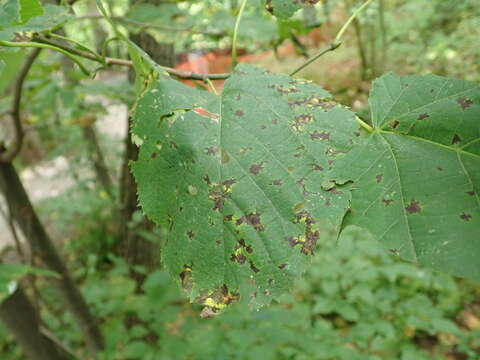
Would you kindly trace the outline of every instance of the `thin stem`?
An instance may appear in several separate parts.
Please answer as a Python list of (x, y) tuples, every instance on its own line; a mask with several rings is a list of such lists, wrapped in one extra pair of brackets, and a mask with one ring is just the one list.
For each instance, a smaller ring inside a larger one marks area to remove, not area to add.
[(338, 33), (335, 39), (335, 42), (340, 42), (344, 34), (348, 27), (354, 19), (356, 19), (359, 14), (363, 11), (363, 9), (367, 7), (373, 0), (367, 0), (366, 2), (357, 9), (356, 9), (347, 21), (342, 27)]
[[(38, 38), (33, 42), (10, 42), (0, 41), (0, 46), (17, 47), (27, 47), (46, 48), (66, 54), (69, 58), (73, 58), (77, 61), (79, 60), (72, 56), (74, 55), (107, 65), (116, 65), (132, 67), (133, 65), (132, 61), (124, 59), (104, 57), (102, 62), (93, 55), (93, 54), (51, 42), (43, 38)], [(205, 74), (186, 71), (158, 65), (158, 66), (171, 75), (187, 80), (200, 80), (204, 81), (205, 79), (216, 80), (224, 80), (230, 77), (230, 73), (209, 74)]]
[(310, 58), (304, 63), (292, 72), (289, 76), (292, 76), (299, 72), (325, 54), (338, 48), (342, 44), (341, 39), (346, 30), (350, 24), (367, 5), (374, 0), (368, 0), (354, 12), (347, 21), (342, 27), (338, 33), (334, 41), (330, 45), (330, 46), (322, 50)]
[(243, 0), (238, 13), (234, 29), (232, 41), (232, 69), (233, 67), (234, 69), (237, 64), (237, 41), (239, 26), (247, 1), (248, 0)]
[(218, 95), (217, 89), (215, 87), (213, 83), (210, 79), (206, 78), (208, 79), (205, 79), (205, 81), (209, 86), (214, 94), (217, 95)]
[(48, 33), (48, 37), (51, 37), (56, 38), (62, 40), (66, 42), (70, 42), (78, 46), (81, 50), (86, 51), (92, 54), (97, 57), (98, 60), (103, 61), (103, 57), (100, 55), (95, 51), (91, 49), (87, 46), (78, 41), (52, 32), (53, 33)]
[(331, 51), (333, 51), (338, 48), (341, 44), (342, 43), (332, 43), (326, 48), (314, 55), (293, 71), (289, 75), (292, 76), (299, 72), (308, 66), (322, 56)]
[(374, 128), (362, 120), (358, 117), (356, 117), (357, 121), (362, 128), (365, 129), (368, 133), (372, 133), (374, 130)]
[(18, 47), (30, 48), (29, 47), (35, 48), (48, 49), (59, 52), (63, 54), (69, 58), (78, 65), (81, 70), (85, 75), (90, 76), (90, 72), (86, 68), (78, 59), (73, 56), (71, 52), (65, 50), (61, 47), (50, 45), (51, 44), (32, 42), (20, 42), (0, 41), (0, 46), (11, 47), (13, 48)]

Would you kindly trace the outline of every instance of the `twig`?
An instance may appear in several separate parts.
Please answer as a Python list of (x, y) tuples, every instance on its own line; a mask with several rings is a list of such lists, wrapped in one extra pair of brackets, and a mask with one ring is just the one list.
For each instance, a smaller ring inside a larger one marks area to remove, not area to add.
[(237, 64), (237, 40), (239, 27), (240, 23), (247, 1), (248, 0), (243, 0), (238, 13), (235, 24), (232, 41), (232, 68), (234, 68)]
[(338, 48), (341, 44), (342, 43), (331, 43), (328, 47), (322, 50), (316, 54), (314, 55), (293, 71), (290, 73), (290, 77), (294, 75), (305, 68), (312, 63), (322, 56), (331, 51), (333, 51)]
[(39, 329), (42, 334), (49, 339), (65, 352), (69, 355), (73, 357), (75, 359), (80, 359), (79, 355), (75, 353), (72, 349), (62, 342), (57, 336), (44, 326), (41, 325)]
[(354, 12), (340, 30), (334, 40), (330, 45), (330, 46), (316, 54), (310, 58), (304, 63), (292, 72), (289, 76), (292, 76), (299, 72), (319, 58), (327, 53), (336, 49), (342, 44), (341, 40), (346, 30), (352, 21), (355, 20), (358, 15), (364, 8), (370, 4), (374, 0), (366, 0), (358, 9), (354, 11)]
[(14, 95), (12, 105), (11, 116), (13, 121), (14, 133), (14, 137), (12, 145), (2, 153), (0, 149), (0, 162), (11, 162), (21, 149), (23, 142), (24, 133), (21, 121), (20, 109), (23, 85), (26, 78), (35, 60), (41, 52), (41, 48), (36, 48), (28, 55), (23, 66), (17, 76), (14, 87)]
[[(6, 43), (10, 47), (39, 47), (36, 45), (49, 45), (48, 48), (55, 51), (61, 50), (62, 53), (69, 53), (70, 56), (74, 55), (100, 63), (102, 63), (96, 56), (88, 52), (82, 51), (49, 41), (43, 38), (35, 38), (33, 42), (10, 42), (0, 41), (0, 46)], [(229, 73), (210, 74), (205, 74), (186, 71), (164, 66), (159, 67), (171, 75), (187, 80), (204, 80), (208, 79), (213, 80), (224, 80), (231, 76)], [(103, 58), (105, 65), (116, 65), (132, 67), (134, 62), (124, 59), (106, 57), (107, 58)]]

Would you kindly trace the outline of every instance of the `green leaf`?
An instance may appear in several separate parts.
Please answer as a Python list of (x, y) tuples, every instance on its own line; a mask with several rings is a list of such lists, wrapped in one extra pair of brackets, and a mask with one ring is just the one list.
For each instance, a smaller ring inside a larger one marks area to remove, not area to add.
[(20, 11), (21, 23), (25, 23), (31, 19), (31, 18), (42, 15), (44, 12), (41, 4), (39, 0), (20, 0)]
[(325, 174), (340, 154), (349, 150), (355, 141), (358, 128), (353, 113), (333, 102), (329, 93), (314, 84), (241, 64), (227, 81), (222, 96), (216, 96), (204, 91), (193, 89), (164, 76), (139, 100), (134, 117), (135, 142), (140, 145), (139, 160), (133, 164), (133, 172), (137, 180), (140, 203), (150, 218), (167, 229), (166, 242), (162, 252), (164, 262), (171, 274), (180, 281), (192, 297), (217, 310), (235, 298), (240, 284), (246, 280), (253, 279), (257, 290), (252, 296), (252, 303), (256, 305), (267, 303), (290, 287), (294, 278), (301, 273), (322, 232), (323, 223), (339, 227), (349, 202), (349, 194), (328, 183), (328, 191), (323, 190)]
[(33, 267), (27, 265), (17, 264), (0, 264), (0, 303), (13, 293), (17, 287), (17, 283), (20, 279), (26, 275), (31, 274), (42, 276), (48, 276), (59, 277), (56, 273), (49, 270)]
[(333, 176), (340, 184), (353, 179), (351, 209), (343, 225), (358, 225), (366, 228), (392, 252), (404, 258), (455, 275), (480, 280), (480, 145), (480, 84), (430, 75), (401, 77), (390, 74), (375, 81), (370, 99), (374, 131), (361, 145), (337, 163)]
[(25, 24), (9, 27), (0, 31), (0, 40), (4, 40), (8, 41), (13, 39), (15, 33), (20, 32), (41, 32), (54, 30), (73, 18), (74, 18), (74, 15), (70, 13), (69, 7), (46, 4), (44, 10), (43, 15), (32, 17)]

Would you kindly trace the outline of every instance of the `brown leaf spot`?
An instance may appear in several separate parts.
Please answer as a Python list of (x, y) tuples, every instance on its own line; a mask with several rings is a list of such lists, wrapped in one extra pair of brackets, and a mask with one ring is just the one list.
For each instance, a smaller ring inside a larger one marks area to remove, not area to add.
[(470, 214), (466, 214), (468, 213), (463, 212), (460, 216), (461, 219), (465, 221), (470, 221), (472, 219), (472, 215)]
[(237, 181), (233, 179), (229, 179), (225, 181), (224, 180), (223, 184), (227, 189), (231, 188), (236, 182)]
[(276, 180), (275, 180), (271, 183), (274, 185), (279, 186), (283, 185), (283, 181), (280, 179)]
[(204, 181), (209, 185), (211, 184), (211, 181), (207, 173), (202, 179)]
[(412, 214), (421, 212), (422, 209), (420, 205), (420, 202), (414, 199), (412, 199), (410, 203), (405, 207), (405, 211), (406, 209), (407, 213)]
[(393, 203), (394, 200), (390, 199), (382, 199), (382, 202), (386, 205), (384, 206), (388, 206), (392, 203)]
[(254, 164), (250, 167), (249, 172), (255, 175), (259, 174), (263, 169), (263, 162), (259, 163), (261, 164)]
[(303, 114), (295, 117), (295, 123), (299, 125), (304, 124), (305, 124), (309, 123), (313, 121), (313, 116), (308, 114)]
[(155, 152), (154, 151), (151, 155), (151, 158), (154, 159), (157, 157), (157, 153)]
[(324, 169), (323, 167), (317, 164), (312, 164), (312, 169), (316, 171), (323, 171)]
[(310, 133), (311, 139), (314, 140), (314, 139), (329, 140), (330, 138), (330, 132), (321, 132), (321, 133), (316, 130), (312, 133)]
[(245, 247), (245, 248), (248, 254), (249, 252), (249, 254), (253, 253), (253, 248), (249, 245)]
[(218, 149), (219, 148), (211, 146), (213, 147), (209, 147), (205, 149), (205, 154), (210, 155), (215, 155), (218, 151)]
[(187, 231), (187, 236), (190, 238), (188, 239), (192, 239), (195, 235), (193, 231), (192, 230), (188, 230), (190, 231)]
[(453, 139), (452, 137), (452, 142), (450, 143), (455, 144), (456, 144), (460, 142), (461, 140), (461, 139), (458, 134), (454, 134)]
[(389, 126), (393, 129), (397, 128), (400, 123), (398, 120), (393, 120), (395, 121), (390, 122)]
[(240, 117), (242, 117), (244, 115), (244, 111), (240, 110), (238, 110), (235, 112), (235, 116)]
[(225, 222), (232, 221), (233, 219), (233, 214), (229, 214), (224, 216), (224, 220)]
[(212, 210), (217, 211), (215, 210), (221, 211), (223, 210), (224, 202), (223, 198), (219, 198), (221, 199), (216, 199), (214, 203), (214, 208), (213, 206)]
[(473, 103), (474, 102), (470, 99), (463, 97), (457, 99), (457, 102), (461, 107), (464, 110), (471, 106)]
[(427, 118), (431, 116), (425, 113), (424, 114), (420, 114), (418, 118), (418, 120), (422, 120)]
[(287, 264), (281, 264), (277, 267), (282, 270), (286, 268)]
[(170, 141), (170, 147), (173, 149), (177, 149), (178, 147), (175, 141)]
[(443, 172), (443, 168), (439, 167), (437, 167), (437, 170), (441, 172), (442, 170)]
[(473, 191), (469, 191), (466, 193), (470, 196), (474, 196), (476, 192), (474, 191), (476, 190), (471, 190)]
[(260, 270), (252, 263), (254, 262), (250, 262), (250, 266), (251, 270), (255, 273), (258, 273)]
[(382, 182), (383, 178), (383, 174), (378, 174), (376, 177), (376, 183), (378, 184)]
[(247, 260), (244, 254), (239, 253), (241, 254), (237, 254), (239, 255), (232, 254), (230, 258), (231, 261), (236, 262), (239, 264), (243, 265), (246, 261)]
[(240, 223), (244, 222), (251, 226), (257, 231), (261, 232), (265, 230), (261, 222), (260, 214), (256, 213), (250, 213), (237, 220), (237, 225), (242, 224)]
[(297, 238), (292, 236), (287, 236), (289, 237), (285, 237), (285, 239), (289, 244), (292, 248), (293, 247), (300, 243)]

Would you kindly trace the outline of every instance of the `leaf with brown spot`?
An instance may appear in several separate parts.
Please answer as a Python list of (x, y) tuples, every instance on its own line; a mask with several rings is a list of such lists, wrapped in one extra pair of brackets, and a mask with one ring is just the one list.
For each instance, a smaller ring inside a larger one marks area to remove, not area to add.
[[(480, 84), (430, 75), (400, 77), (389, 73), (375, 81), (370, 96), (373, 132), (362, 136), (363, 144), (335, 161), (335, 167), (329, 177), (337, 183), (344, 184), (343, 191), (351, 191), (352, 197), (351, 208), (344, 218), (344, 227), (354, 225), (366, 228), (387, 248), (396, 249), (400, 257), (455, 275), (480, 280), (480, 198), (478, 194), (480, 187), (480, 134), (479, 130), (480, 108)], [(379, 186), (372, 186), (372, 182), (377, 182)], [(384, 175), (380, 182), (379, 172)]]
[[(319, 226), (330, 226), (338, 230), (349, 204), (350, 194), (339, 187), (334, 192), (322, 192), (321, 185), (334, 161), (362, 140), (353, 134), (360, 130), (353, 113), (345, 107), (336, 106), (329, 93), (314, 84), (241, 64), (226, 82), (221, 96), (188, 87), (170, 78), (159, 75), (159, 81), (139, 99), (135, 109), (133, 133), (143, 140), (138, 158), (132, 167), (138, 186), (139, 200), (145, 213), (156, 223), (168, 229), (162, 249), (162, 260), (168, 270), (178, 278), (185, 264), (194, 264), (189, 273), (191, 285), (187, 290), (192, 300), (203, 298), (225, 286), (232, 292), (237, 292), (243, 282), (253, 281), (257, 295), (252, 306), (257, 307), (268, 303), (290, 289), (294, 281), (309, 263), (309, 256), (324, 238)], [(294, 207), (302, 202), (310, 217), (303, 222), (296, 219)], [(302, 234), (302, 244), (292, 249), (283, 238)], [(296, 123), (303, 129), (300, 133), (292, 127)], [(164, 116), (175, 114), (175, 122)], [(245, 267), (251, 263), (258, 272)], [(292, 264), (284, 272), (282, 264)], [(268, 284), (267, 279), (274, 279), (274, 285)], [(319, 139), (312, 142), (310, 133)], [(151, 159), (153, 151), (158, 155)], [(327, 200), (331, 206), (323, 206)]]

